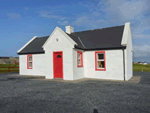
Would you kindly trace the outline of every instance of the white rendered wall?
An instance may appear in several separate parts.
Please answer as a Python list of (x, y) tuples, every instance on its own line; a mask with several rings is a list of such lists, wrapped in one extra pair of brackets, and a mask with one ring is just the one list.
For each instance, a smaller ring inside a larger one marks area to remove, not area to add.
[(125, 72), (126, 80), (129, 80), (133, 75), (133, 63), (132, 65), (133, 59), (132, 46), (132, 39), (130, 29), (129, 29), (128, 33), (129, 31), (127, 42), (127, 46), (125, 50), (125, 65), (126, 69), (125, 67)]
[(27, 69), (27, 55), (19, 55), (19, 59), (20, 65), (19, 63), (19, 68), (20, 72), (19, 70), (20, 75), (34, 75), (45, 76), (45, 71), (46, 65), (45, 64), (46, 60), (45, 59), (45, 55), (43, 54), (32, 54), (33, 61), (33, 65), (32, 69)]
[[(84, 67), (85, 69), (84, 65), (85, 67), (84, 61), (85, 63), (84, 57), (84, 51), (82, 50), (77, 49), (73, 49), (73, 80), (84, 78)], [(77, 51), (83, 52), (82, 55), (83, 53), (83, 67), (77, 67)]]
[(85, 62), (84, 60), (85, 77), (88, 78), (92, 78), (105, 79), (120, 80), (124, 80), (123, 69), (123, 51), (121, 50), (96, 50), (99, 51), (105, 51), (106, 59), (106, 71), (96, 71), (95, 68), (95, 51), (85, 51), (84, 54), (84, 58)]
[[(53, 52), (62, 51), (63, 53), (63, 79), (66, 80), (73, 80), (73, 50), (72, 48), (74, 47), (72, 43), (58, 30), (56, 30), (53, 34), (51, 38), (47, 43), (44, 48), (45, 52), (46, 57), (47, 55), (46, 64), (47, 67), (46, 72), (46, 78), (52, 79), (54, 78), (53, 73)], [(56, 39), (57, 37), (58, 41), (57, 43)]]

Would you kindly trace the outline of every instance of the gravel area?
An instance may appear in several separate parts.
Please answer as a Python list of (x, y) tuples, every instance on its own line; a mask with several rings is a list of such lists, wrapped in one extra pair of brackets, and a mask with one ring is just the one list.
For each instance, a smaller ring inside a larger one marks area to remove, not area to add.
[(146, 113), (150, 112), (150, 73), (142, 72), (134, 72), (134, 76), (142, 76), (139, 83), (124, 82), (108, 81), (96, 80), (92, 80), (82, 81), (77, 83), (61, 82), (54, 81), (41, 79), (37, 80), (29, 79), (19, 79), (7, 80), (7, 77), (11, 74), (18, 74), (16, 73), (4, 74), (0, 74), (0, 113), (121, 113)]

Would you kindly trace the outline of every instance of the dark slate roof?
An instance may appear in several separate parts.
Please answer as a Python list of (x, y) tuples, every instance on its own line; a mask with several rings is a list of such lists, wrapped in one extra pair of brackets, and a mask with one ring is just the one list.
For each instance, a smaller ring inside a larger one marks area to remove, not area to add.
[[(120, 26), (118, 26), (106, 28), (100, 29), (90, 30), (78, 32), (75, 32), (70, 34), (66, 33), (69, 37), (71, 37), (78, 45), (74, 47), (76, 48), (86, 50), (93, 50), (100, 49), (98, 50), (115, 49), (119, 49), (124, 48), (126, 47), (121, 45), (122, 38), (124, 27), (124, 25)], [(20, 52), (17, 54), (32, 54), (41, 53), (45, 53), (42, 47), (48, 38), (50, 36), (46, 36), (42, 37), (38, 37), (36, 38), (30, 43)], [(79, 39), (80, 37), (80, 41)]]
[(45, 53), (42, 47), (48, 38), (50, 36), (46, 36), (42, 37), (38, 37), (36, 38), (30, 43), (20, 52), (17, 54), (24, 54), (37, 53)]
[(84, 48), (78, 37), (71, 34), (65, 33), (70, 37), (78, 44), (77, 47), (83, 49), (84, 49)]
[(121, 47), (119, 48), (124, 47), (121, 44), (122, 38), (124, 27), (124, 25), (120, 26), (118, 26), (106, 28), (100, 29), (91, 30), (79, 32), (70, 33), (72, 34), (69, 36), (71, 36), (72, 40), (73, 39), (75, 38), (73, 37), (71, 35), (76, 36), (76, 37), (80, 37), (81, 40), (85, 47), (85, 50), (88, 49), (86, 50), (91, 49), (95, 49), (102, 48), (100, 49), (107, 48), (116, 48)]

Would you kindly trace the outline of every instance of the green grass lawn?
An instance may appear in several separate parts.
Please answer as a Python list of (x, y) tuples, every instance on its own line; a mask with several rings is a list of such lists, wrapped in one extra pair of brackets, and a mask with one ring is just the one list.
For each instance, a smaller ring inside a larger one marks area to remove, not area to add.
[[(8, 66), (13, 67), (19, 67), (19, 65), (9, 64), (0, 64), (0, 73), (7, 73), (8, 71)], [(19, 72), (19, 68), (10, 68), (10, 72)]]
[(146, 65), (138, 64), (133, 64), (133, 71), (142, 71), (143, 68), (143, 72), (150, 72), (150, 64)]

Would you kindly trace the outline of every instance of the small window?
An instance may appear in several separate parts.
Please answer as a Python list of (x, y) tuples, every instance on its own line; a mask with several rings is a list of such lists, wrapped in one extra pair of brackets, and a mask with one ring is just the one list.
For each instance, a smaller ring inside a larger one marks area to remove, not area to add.
[(105, 63), (106, 65), (105, 56), (105, 51), (96, 51), (95, 54), (95, 69), (98, 70), (105, 71), (106, 69)]
[(27, 69), (32, 69), (32, 55), (27, 55)]
[(57, 58), (61, 58), (61, 55), (57, 55)]
[(101, 53), (98, 54), (98, 59), (104, 59), (104, 54), (103, 53), (99, 54)]
[(79, 51), (77, 51), (77, 67), (83, 67), (83, 53)]
[(29, 61), (32, 61), (32, 56), (29, 56)]
[(97, 67), (100, 68), (104, 68), (104, 61), (97, 61)]

